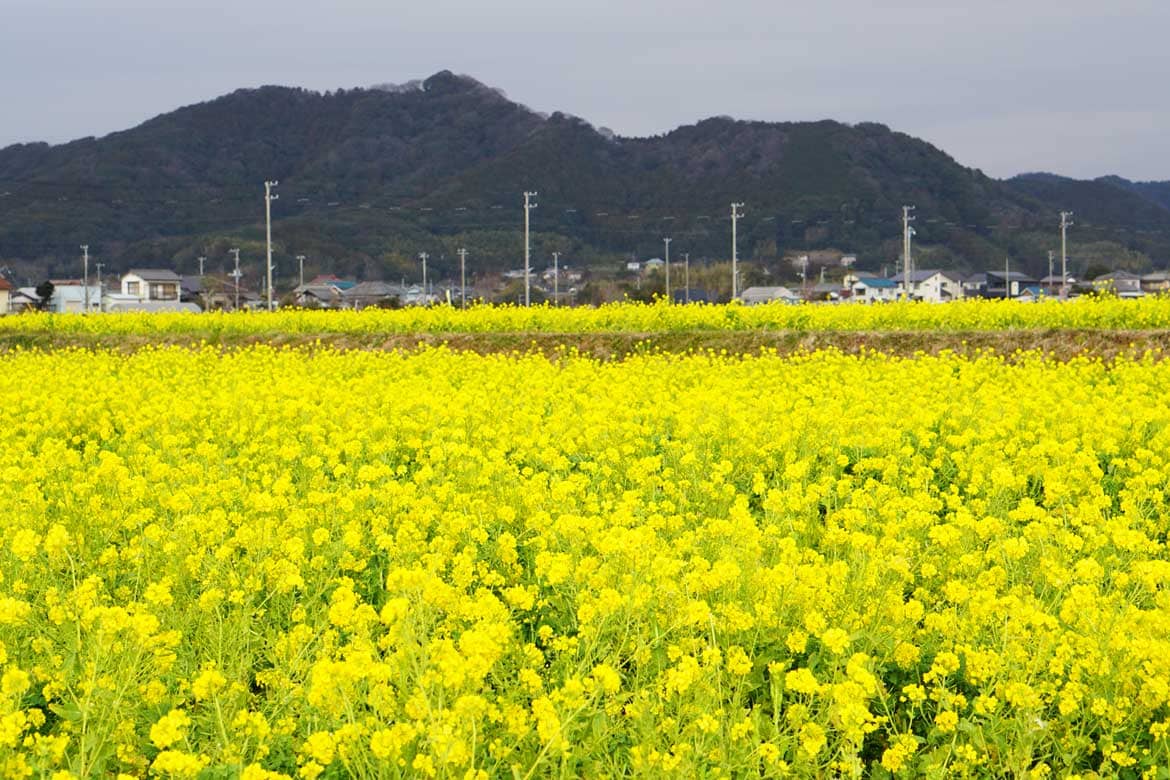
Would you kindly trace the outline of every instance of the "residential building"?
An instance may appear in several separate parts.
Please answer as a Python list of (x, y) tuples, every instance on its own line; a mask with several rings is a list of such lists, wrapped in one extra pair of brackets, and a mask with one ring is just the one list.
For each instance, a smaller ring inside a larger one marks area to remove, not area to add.
[(967, 277), (962, 283), (963, 291), (965, 297), (986, 297), (986, 294), (988, 282), (986, 273), (976, 273)]
[(320, 274), (315, 277), (305, 284), (310, 285), (325, 285), (333, 287), (343, 291), (353, 287), (359, 282), (351, 279), (344, 279), (332, 274)]
[(1142, 276), (1140, 285), (1143, 292), (1150, 294), (1162, 294), (1170, 292), (1170, 271), (1160, 271), (1146, 274)]
[(1041, 284), (1025, 286), (1015, 300), (1022, 302), (1035, 302), (1058, 295), (1059, 292), (1050, 292)]
[(1076, 280), (1071, 274), (1063, 278), (1060, 274), (1053, 274), (1044, 277), (1040, 280), (1040, 284), (1046, 292), (1052, 295), (1057, 295), (1061, 293), (1062, 288), (1067, 289), (1070, 295), (1076, 284)]
[(897, 300), (899, 287), (897, 283), (891, 279), (877, 276), (861, 275), (852, 275), (845, 278), (846, 288), (850, 293), (850, 300), (864, 303), (885, 302)]
[(341, 305), (348, 309), (360, 309), (375, 306), (404, 304), (407, 290), (403, 285), (392, 284), (381, 281), (363, 281), (340, 293)]
[(1039, 281), (1020, 272), (986, 271), (987, 285), (981, 297), (994, 298), (1004, 298), (1006, 289), (1006, 297), (1015, 298), (1019, 296), (1026, 286), (1038, 285)]
[[(50, 280), (54, 287), (47, 310), (57, 313), (84, 313), (86, 309), (87, 294), (86, 287), (81, 280)], [(101, 310), (101, 290), (97, 284), (89, 284), (88, 289), (89, 312), (97, 312)]]
[(1111, 292), (1122, 298), (1135, 298), (1144, 296), (1141, 284), (1141, 277), (1128, 271), (1118, 270), (1098, 277), (1092, 281), (1092, 285), (1095, 290), (1102, 292)]
[(202, 300), (202, 297), (205, 291), (204, 277), (197, 275), (182, 275), (180, 285), (180, 299), (184, 301), (197, 303)]
[(135, 297), (141, 301), (180, 301), (182, 278), (174, 271), (163, 269), (131, 269), (121, 279), (121, 295)]
[[(963, 297), (964, 278), (955, 272), (937, 269), (921, 269), (910, 272), (910, 284), (909, 297), (913, 300), (939, 303), (955, 300)], [(906, 297), (904, 274), (896, 277), (899, 297)]]
[(14, 291), (13, 285), (1, 276), (0, 279), (0, 314), (6, 314), (10, 312), (10, 299), (11, 295)]
[(314, 282), (296, 287), (293, 291), (293, 298), (296, 305), (303, 308), (334, 308), (342, 304), (342, 289), (332, 284)]
[(40, 303), (40, 299), (36, 292), (34, 287), (22, 287), (11, 291), (8, 300), (8, 313), (15, 313), (38, 310)]
[(783, 286), (764, 287), (757, 286), (747, 288), (740, 293), (739, 300), (746, 305), (754, 305), (778, 301), (788, 303), (796, 303), (801, 300), (801, 296), (788, 288)]
[(841, 299), (843, 290), (841, 283), (825, 281), (814, 284), (805, 294), (805, 299), (813, 301), (837, 301)]

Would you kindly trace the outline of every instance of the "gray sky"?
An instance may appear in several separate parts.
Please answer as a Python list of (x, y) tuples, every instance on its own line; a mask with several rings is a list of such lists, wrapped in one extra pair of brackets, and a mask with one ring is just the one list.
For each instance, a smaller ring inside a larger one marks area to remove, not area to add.
[(1165, 85), (1170, 69), (1170, 3), (1165, 0), (933, 0), (784, 2), (780, 0), (602, 0), (567, 5), (553, 0), (334, 0), (309, 4), (295, 0), (0, 0), (0, 145), (37, 139), (56, 142), (128, 128), (152, 116), (243, 87), (274, 84), (330, 89), (422, 78), (444, 68), (474, 76), (539, 111), (563, 110), (630, 136), (658, 133), (716, 114), (749, 119), (875, 121), (926, 139), (964, 163), (999, 177), (1041, 169), (1083, 178), (1114, 173), (1137, 179), (1170, 179), (1170, 108)]

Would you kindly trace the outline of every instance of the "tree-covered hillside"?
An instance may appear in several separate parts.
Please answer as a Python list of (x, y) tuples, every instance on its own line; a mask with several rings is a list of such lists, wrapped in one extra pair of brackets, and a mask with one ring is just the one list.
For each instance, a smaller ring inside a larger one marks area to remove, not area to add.
[(454, 271), (458, 247), (467, 246), (476, 272), (514, 267), (522, 261), (522, 192), (539, 191), (533, 218), (534, 253), (540, 265), (556, 250), (575, 266), (614, 267), (624, 258), (661, 255), (663, 236), (674, 238), (672, 250), (700, 260), (721, 261), (730, 255), (729, 203), (746, 202), (740, 233), (740, 255), (784, 275), (792, 273), (786, 257), (818, 249), (857, 254), (862, 268), (892, 267), (900, 251), (900, 206), (916, 204), (919, 263), (970, 270), (1000, 266), (1008, 254), (1016, 267), (1044, 272), (1061, 208), (1078, 212), (1073, 259), (1086, 264), (1115, 256), (1131, 267), (1170, 262), (1170, 186), (1106, 180), (1085, 183), (1038, 174), (1001, 182), (964, 167), (931, 145), (876, 124), (742, 122), (724, 118), (710, 119), (652, 138), (619, 138), (568, 115), (541, 116), (475, 80), (445, 72), (405, 87), (346, 90), (323, 94), (281, 87), (244, 90), (155, 118), (132, 130), (57, 146), (30, 144), (0, 149), (0, 262), (18, 282), (78, 274), (77, 246), (85, 242), (112, 273), (132, 266), (161, 265), (192, 273), (204, 254), (212, 271), (227, 265), (229, 247), (240, 246), (246, 265), (255, 270), (263, 255), (263, 181), (280, 180), (274, 211), (277, 277), (291, 279), (299, 253), (308, 256), (307, 269), (390, 279), (417, 274), (416, 253), (428, 251), (437, 275)]

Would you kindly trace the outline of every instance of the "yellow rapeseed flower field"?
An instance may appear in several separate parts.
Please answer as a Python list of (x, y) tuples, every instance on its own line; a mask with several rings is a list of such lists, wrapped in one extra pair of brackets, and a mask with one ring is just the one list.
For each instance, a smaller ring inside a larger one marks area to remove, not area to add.
[(875, 305), (789, 305), (778, 303), (758, 306), (693, 304), (689, 305), (618, 303), (594, 308), (491, 306), (474, 306), (465, 311), (448, 306), (410, 307), (396, 310), (328, 311), (295, 310), (191, 314), (130, 313), (95, 317), (42, 314), (0, 318), (0, 336), (18, 336), (26, 334), (187, 336), (204, 337), (214, 341), (235, 337), (260, 336), (418, 334), (469, 333), (557, 333), (562, 334), (754, 331), (979, 331), (1071, 329), (1170, 330), (1170, 297), (1151, 297), (1135, 300), (1088, 297), (1062, 303), (1054, 300), (1036, 303), (973, 299), (944, 304), (894, 303)]
[[(1170, 363), (1149, 357), (1055, 362), (1038, 355), (902, 358), (822, 352), (792, 357), (646, 354), (606, 363), (575, 355), (465, 355), (441, 348), (399, 353), (255, 347), (237, 350), (150, 348), (130, 353), (68, 349), (0, 355), (0, 527), (0, 775), (7, 777), (489, 777), (1166, 776), (1170, 751), (1170, 565), (1167, 548), (1170, 459)], [(60, 327), (98, 328), (108, 320), (73, 318)], [(221, 316), (225, 328), (260, 320)]]

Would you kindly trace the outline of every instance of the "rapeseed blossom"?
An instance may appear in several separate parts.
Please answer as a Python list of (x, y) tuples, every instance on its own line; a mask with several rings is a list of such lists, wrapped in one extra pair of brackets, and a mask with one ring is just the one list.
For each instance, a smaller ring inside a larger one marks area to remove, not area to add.
[[(1170, 556), (1167, 551), (1170, 483), (1170, 363), (1155, 355), (1057, 362), (1039, 354), (914, 356), (639, 354), (611, 363), (574, 355), (475, 355), (436, 348), (394, 353), (257, 348), (13, 351), (0, 356), (0, 474), (7, 503), (0, 554), (0, 774), (19, 776), (303, 777), (702, 776), (968, 776), (1155, 775), (1170, 762)], [(536, 314), (476, 314), (484, 328)], [(1106, 317), (1087, 305), (1059, 317)], [(607, 311), (638, 320), (652, 306)], [(451, 313), (415, 313), (438, 328)], [(253, 320), (223, 318), (223, 327), (252, 327)]]

